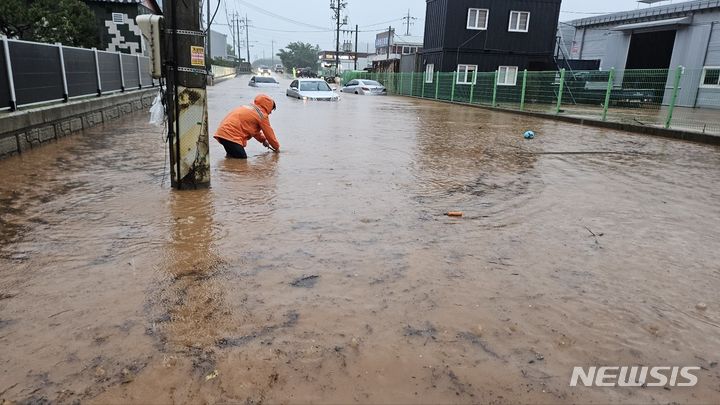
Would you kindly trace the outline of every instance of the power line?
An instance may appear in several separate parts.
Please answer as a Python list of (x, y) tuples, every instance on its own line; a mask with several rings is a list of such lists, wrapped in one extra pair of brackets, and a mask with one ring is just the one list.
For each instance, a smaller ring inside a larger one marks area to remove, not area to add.
[(235, 0), (235, 1), (255, 10), (261, 13), (278, 19), (298, 25), (305, 26), (310, 28), (321, 29), (323, 30), (327, 28), (321, 27), (295, 20), (289, 18), (264, 9), (244, 0)]

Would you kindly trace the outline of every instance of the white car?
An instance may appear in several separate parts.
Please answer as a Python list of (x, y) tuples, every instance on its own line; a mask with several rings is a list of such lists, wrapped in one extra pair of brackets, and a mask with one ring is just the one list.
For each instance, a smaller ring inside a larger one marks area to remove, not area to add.
[(343, 87), (341, 91), (347, 93), (351, 93), (363, 95), (387, 95), (387, 91), (385, 87), (380, 83), (376, 81), (372, 80), (362, 80), (358, 79), (356, 80), (352, 80)]
[(249, 86), (254, 87), (279, 87), (279, 83), (274, 77), (260, 76), (252, 76), (249, 82)]
[(334, 91), (330, 87), (323, 79), (309, 79), (298, 79), (291, 82), (290, 86), (286, 92), (287, 96), (304, 100), (333, 101), (339, 101), (339, 95)]

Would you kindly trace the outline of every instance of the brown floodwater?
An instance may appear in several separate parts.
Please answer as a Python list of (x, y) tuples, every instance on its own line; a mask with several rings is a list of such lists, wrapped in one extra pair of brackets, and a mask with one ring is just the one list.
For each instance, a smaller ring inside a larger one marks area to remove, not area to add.
[[(148, 114), (140, 113), (0, 162), (0, 401), (73, 403), (479, 403), (717, 403), (720, 399), (720, 148), (407, 98), (346, 96), (338, 103), (302, 102), (284, 97), (284, 87), (267, 91), (277, 99), (278, 110), (271, 117), (284, 150), (278, 156), (251, 142), (248, 161), (226, 160), (221, 146), (211, 142), (212, 186), (209, 190), (175, 192), (169, 188), (162, 129), (147, 125)], [(699, 366), (697, 387), (589, 388), (568, 386), (573, 366)], [(210, 119), (213, 130), (232, 107), (250, 102), (255, 93), (243, 78), (222, 83), (210, 89)], [(524, 141), (523, 131), (534, 129), (538, 138)], [(463, 211), (462, 218), (446, 217), (447, 211)]]

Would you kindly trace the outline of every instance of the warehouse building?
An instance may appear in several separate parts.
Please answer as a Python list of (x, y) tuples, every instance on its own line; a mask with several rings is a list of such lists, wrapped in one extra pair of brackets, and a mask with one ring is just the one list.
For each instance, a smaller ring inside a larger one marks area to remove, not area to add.
[[(684, 68), (676, 101), (678, 106), (720, 108), (720, 0), (696, 0), (590, 17), (562, 23), (558, 32), (559, 42), (564, 47), (569, 59), (578, 60), (593, 60), (598, 62), (601, 70), (618, 69), (668, 69), (672, 72), (679, 67)], [(675, 75), (667, 74), (666, 90), (674, 86)], [(658, 0), (644, 0), (640, 3), (656, 3)], [(622, 82), (622, 73), (615, 80)], [(666, 92), (666, 103), (670, 92)]]

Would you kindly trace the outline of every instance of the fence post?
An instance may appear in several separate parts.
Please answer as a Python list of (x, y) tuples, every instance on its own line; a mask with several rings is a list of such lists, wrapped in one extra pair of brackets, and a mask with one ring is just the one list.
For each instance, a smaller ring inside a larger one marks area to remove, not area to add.
[(95, 66), (97, 81), (97, 95), (100, 96), (102, 95), (101, 74), (100, 76), (99, 61), (98, 52), (96, 48), (92, 48), (92, 49), (94, 53)]
[(410, 95), (411, 97), (414, 96), (414, 71), (412, 71), (410, 77), (411, 79), (410, 84)]
[(439, 95), (439, 89), (440, 75), (440, 71), (436, 72), (435, 89), (435, 99), (438, 99)]
[(69, 98), (69, 93), (68, 89), (67, 80), (66, 70), (64, 62), (64, 55), (63, 48), (61, 43), (56, 43), (57, 49), (58, 47), (60, 67), (62, 77), (63, 85), (63, 102), (68, 102)]
[(526, 93), (527, 79), (528, 71), (526, 68), (523, 73), (523, 80), (521, 94), (520, 110), (524, 112), (525, 101), (526, 97)]
[(454, 102), (455, 91), (456, 87), (457, 75), (457, 71), (453, 72), (452, 86), (451, 95), (451, 102)]
[(614, 77), (615, 69), (614, 67), (610, 69), (605, 99), (603, 107), (602, 121), (606, 121), (610, 102), (611, 98), (611, 93), (614, 86)]
[(477, 75), (477, 70), (473, 72), (473, 77), (471, 85), (471, 89), (469, 99), (469, 103), (471, 104), (473, 103), (474, 95), (474, 91), (476, 83)]
[(3, 48), (5, 59), (7, 75), (8, 84), (10, 93), (10, 111), (15, 111), (17, 107), (17, 102), (15, 90), (13, 74), (12, 65), (10, 57), (9, 48), (8, 38), (6, 36), (2, 36)]
[(142, 89), (142, 77), (141, 70), (140, 55), (138, 54), (134, 55), (136, 56), (138, 72), (138, 88), (141, 89)]
[(562, 100), (563, 96), (564, 88), (565, 69), (564, 68), (560, 70), (560, 81), (558, 94), (556, 110), (556, 114), (559, 114), (561, 109)]
[(121, 86), (121, 92), (124, 92), (125, 90), (125, 82), (123, 69), (122, 58), (122, 53), (120, 52), (117, 53), (118, 57), (120, 70)]
[(670, 128), (673, 116), (675, 106), (679, 90), (679, 86), (683, 71), (683, 67), (679, 65), (676, 69), (673, 88), (673, 93), (672, 93), (667, 116), (665, 124), (665, 129)]
[(499, 72), (497, 69), (494, 73), (493, 88), (492, 103), (492, 107), (496, 107), (497, 93), (497, 89), (498, 85), (497, 84)]

